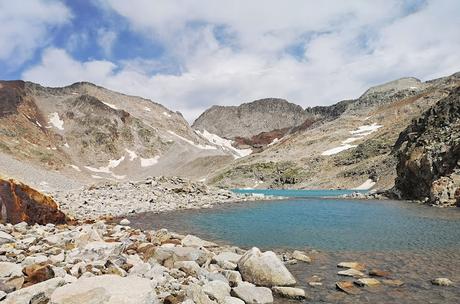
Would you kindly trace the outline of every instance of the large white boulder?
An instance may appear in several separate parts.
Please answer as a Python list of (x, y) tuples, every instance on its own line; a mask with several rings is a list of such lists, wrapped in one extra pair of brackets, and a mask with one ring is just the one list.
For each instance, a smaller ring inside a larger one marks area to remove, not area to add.
[(134, 276), (128, 277), (122, 277), (115, 275), (104, 275), (86, 278), (79, 278), (76, 282), (61, 287), (52, 292), (50, 304), (77, 304), (81, 303), (92, 304), (100, 303), (109, 304), (149, 304), (158, 303), (153, 291), (150, 280)]
[(275, 253), (271, 251), (261, 252), (258, 248), (254, 247), (245, 253), (238, 262), (238, 268), (244, 280), (262, 286), (288, 286), (295, 285), (296, 281), (294, 277), (285, 266)]

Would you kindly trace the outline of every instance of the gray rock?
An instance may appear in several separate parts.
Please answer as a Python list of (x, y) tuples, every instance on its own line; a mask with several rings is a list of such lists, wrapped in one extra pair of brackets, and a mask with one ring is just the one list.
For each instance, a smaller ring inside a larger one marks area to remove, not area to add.
[(120, 222), (120, 225), (127, 226), (131, 224), (131, 223), (128, 219), (124, 218), (126, 219), (122, 219)]
[(9, 234), (5, 232), (0, 230), (0, 245), (6, 244), (9, 243), (14, 243), (16, 241), (14, 237), (13, 237)]
[(237, 297), (244, 301), (247, 304), (266, 304), (273, 303), (273, 297), (272, 293), (270, 289), (265, 287), (257, 287), (249, 282), (243, 282), (237, 286), (233, 288), (231, 292), (233, 296)]
[(18, 264), (7, 262), (0, 262), (0, 278), (12, 277), (17, 276), (22, 276), (22, 266)]
[(292, 257), (297, 260), (300, 261), (306, 262), (307, 263), (311, 263), (311, 258), (304, 253), (296, 250), (296, 251), (293, 252)]
[(50, 304), (66, 304), (89, 303), (98, 303), (117, 304), (121, 303), (148, 304), (158, 303), (153, 291), (149, 280), (133, 276), (124, 278), (114, 275), (104, 275), (87, 278), (82, 278), (73, 283), (61, 287), (52, 292)]
[(229, 296), (230, 297), (225, 297), (221, 303), (224, 304), (244, 304), (246, 303), (242, 300), (238, 298)]
[(211, 300), (215, 300), (219, 302), (219, 303), (223, 302), (224, 298), (229, 297), (230, 295), (231, 287), (227, 284), (221, 281), (217, 280), (216, 281), (212, 281), (204, 285), (203, 288), (204, 293), (208, 295)]
[(246, 252), (241, 258), (238, 263), (238, 268), (244, 280), (248, 281), (257, 285), (268, 286), (288, 286), (295, 285), (297, 281), (274, 252), (270, 251), (262, 253), (258, 248), (254, 247)]

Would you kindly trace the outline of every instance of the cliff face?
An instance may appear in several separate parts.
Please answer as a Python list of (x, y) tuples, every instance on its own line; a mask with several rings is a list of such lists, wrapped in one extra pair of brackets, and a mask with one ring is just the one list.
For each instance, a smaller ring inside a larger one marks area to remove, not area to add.
[(402, 198), (407, 199), (426, 200), (429, 204), (447, 206), (460, 205), (460, 87), (451, 90), (447, 97), (441, 100), (427, 111), (419, 118), (411, 123), (400, 135), (395, 145), (394, 150), (398, 158), (397, 173), (395, 184), (395, 190)]

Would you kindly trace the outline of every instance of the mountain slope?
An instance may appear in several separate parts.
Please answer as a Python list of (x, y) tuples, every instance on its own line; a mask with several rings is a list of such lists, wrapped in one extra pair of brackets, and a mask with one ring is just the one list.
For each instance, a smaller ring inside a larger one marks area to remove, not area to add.
[(308, 128), (292, 132), (260, 152), (238, 160), (217, 172), (210, 178), (210, 182), (225, 187), (256, 187), (260, 188), (275, 187), (304, 188), (337, 188), (384, 189), (391, 188), (395, 183), (397, 158), (392, 154), (392, 148), (401, 132), (416, 118), (447, 95), (450, 90), (460, 86), (460, 74), (423, 83), (413, 78), (405, 78), (369, 89), (358, 99), (344, 102), (343, 112), (336, 117), (319, 120)]
[[(62, 88), (47, 88), (36, 84), (19, 81), (1, 81), (0, 87), (0, 160), (6, 164), (1, 167), (0, 174), (21, 179), (38, 188), (55, 187), (73, 187), (105, 179), (120, 180), (140, 178), (150, 175), (181, 175), (199, 178), (207, 173), (207, 162), (193, 171), (186, 169), (187, 165), (201, 158), (220, 159), (231, 161), (233, 158), (231, 153), (199, 136), (192, 130), (180, 113), (173, 112), (162, 106), (145, 99), (118, 93), (87, 83), (78, 83)], [(56, 179), (47, 180), (49, 170), (62, 177), (63, 184), (57, 186)], [(20, 166), (14, 166), (18, 161), (29, 166), (34, 175), (30, 175)]]

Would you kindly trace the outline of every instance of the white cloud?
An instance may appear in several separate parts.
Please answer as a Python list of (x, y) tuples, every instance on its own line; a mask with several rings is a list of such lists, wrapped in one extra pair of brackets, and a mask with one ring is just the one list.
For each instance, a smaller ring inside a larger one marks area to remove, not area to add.
[(71, 19), (71, 13), (65, 5), (59, 2), (55, 1), (38, 0), (20, 1), (0, 0), (0, 59), (10, 66), (16, 66), (21, 64), (32, 56), (35, 50), (40, 47), (49, 43), (47, 35), (53, 27), (64, 24)]
[(99, 45), (107, 56), (111, 56), (112, 50), (113, 45), (117, 38), (117, 33), (114, 32), (104, 28), (102, 28), (97, 30), (97, 41)]
[[(299, 0), (283, 1), (242, 0), (228, 1), (200, 0), (193, 1), (165, 0), (152, 1), (144, 0), (127, 1), (101, 0), (107, 9), (114, 10), (128, 21), (132, 29), (164, 47), (168, 57), (155, 60), (135, 58), (121, 62), (97, 61), (77, 62), (61, 49), (47, 49), (41, 63), (24, 73), (25, 78), (49, 85), (63, 85), (75, 81), (88, 80), (125, 93), (144, 96), (164, 104), (174, 110), (181, 110), (189, 121), (212, 104), (235, 104), (271, 96), (284, 98), (304, 106), (333, 103), (339, 100), (358, 96), (370, 86), (404, 76), (413, 76), (425, 79), (449, 74), (460, 70), (460, 20), (457, 15), (460, 10), (460, 1), (444, 0), (421, 3), (418, 9), (409, 13), (406, 9), (422, 1), (330, 1), (324, 2)], [(168, 72), (170, 64), (179, 67), (172, 73)]]

